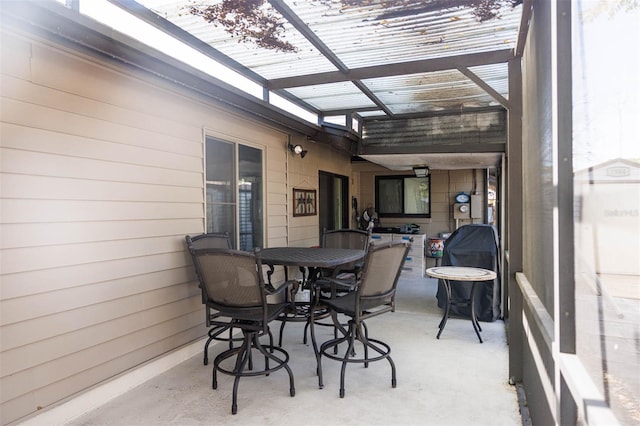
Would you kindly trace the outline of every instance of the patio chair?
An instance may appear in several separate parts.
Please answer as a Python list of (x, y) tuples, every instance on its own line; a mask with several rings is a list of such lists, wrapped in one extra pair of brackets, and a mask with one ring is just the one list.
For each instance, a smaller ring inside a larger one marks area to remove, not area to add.
[[(321, 246), (328, 248), (346, 248), (361, 249), (367, 251), (369, 246), (370, 238), (370, 232), (362, 230), (344, 229), (329, 230), (325, 229), (323, 233)], [(349, 264), (341, 266), (340, 270), (335, 272), (339, 274), (353, 274), (352, 281), (355, 282), (362, 269), (364, 260)], [(324, 276), (331, 276), (335, 271), (323, 271)], [(347, 281), (343, 279), (342, 281)]]
[[(316, 313), (323, 310), (320, 301), (328, 298), (332, 298), (354, 290), (361, 273), (364, 259), (344, 265), (337, 269), (321, 269), (317, 271), (313, 282), (315, 298)], [(370, 245), (370, 232), (362, 230), (344, 229), (328, 230), (324, 228), (321, 243), (321, 247), (328, 248), (345, 248), (365, 250), (366, 253)], [(327, 323), (316, 321), (316, 325), (333, 327), (334, 323)], [(306, 338), (310, 320), (308, 319), (304, 331), (304, 343), (306, 343)], [(329, 315), (324, 315), (320, 318), (316, 314), (316, 320), (325, 318)], [(334, 328), (334, 336), (337, 337), (337, 330)]]
[[(305, 326), (303, 332), (303, 343), (307, 345), (307, 338), (310, 321), (310, 311), (312, 305), (316, 308), (315, 317), (317, 321), (328, 317), (330, 313), (318, 303), (322, 293), (332, 293), (328, 297), (334, 297), (336, 293), (340, 293), (353, 290), (357, 276), (361, 270), (363, 260), (344, 265), (338, 269), (310, 268), (308, 278), (305, 273), (305, 268), (300, 267), (303, 277), (302, 281), (307, 290), (312, 290), (315, 300), (296, 303), (296, 311), (287, 321), (298, 322), (305, 321)], [(324, 228), (321, 243), (321, 248), (344, 248), (368, 250), (370, 234), (366, 231), (345, 229), (329, 230)], [(283, 333), (285, 323), (280, 326), (279, 343), (282, 344)], [(316, 322), (317, 325), (334, 327), (334, 323), (326, 323)], [(343, 275), (339, 280), (334, 277), (339, 274)]]
[[(369, 333), (364, 321), (370, 318), (395, 310), (395, 296), (398, 280), (409, 249), (408, 243), (396, 242), (370, 248), (359, 280), (355, 291), (350, 292), (343, 296), (330, 299), (323, 300), (323, 304), (336, 313), (343, 314), (349, 318), (347, 329), (343, 337), (335, 338), (322, 343), (318, 351), (315, 339), (313, 309), (311, 320), (312, 340), (317, 359), (317, 370), (320, 388), (323, 388), (322, 363), (322, 356), (342, 362), (340, 382), (340, 398), (344, 397), (345, 391), (345, 371), (348, 363), (362, 363), (366, 368), (370, 362), (386, 359), (390, 364), (392, 371), (392, 387), (396, 388), (396, 369), (390, 354), (391, 350), (388, 344), (380, 340), (369, 338)], [(336, 353), (328, 353), (343, 343), (347, 346)], [(356, 341), (362, 346), (360, 355), (356, 354)], [(370, 349), (375, 353), (370, 357)]]
[[(225, 326), (212, 326), (211, 320), (221, 315), (206, 304), (206, 299), (202, 281), (198, 275), (199, 281), (199, 286), (201, 290), (202, 302), (205, 306), (205, 312), (206, 326), (210, 328), (208, 332), (209, 337), (204, 346), (204, 365), (208, 365), (208, 349), (210, 344), (213, 340), (229, 342), (229, 347), (233, 348), (233, 329)], [(193, 236), (186, 235), (185, 238), (188, 249), (191, 255), (194, 266), (193, 251), (196, 249), (213, 248), (228, 249), (232, 248), (228, 232), (223, 233), (206, 233)], [(225, 337), (221, 336), (225, 331), (229, 331), (229, 336)], [(241, 338), (236, 338), (235, 341), (241, 341)]]
[[(268, 303), (259, 254), (226, 249), (194, 249), (193, 254), (197, 271), (202, 280), (207, 304), (221, 314), (210, 321), (214, 326), (234, 328), (241, 330), (243, 335), (242, 344), (238, 347), (226, 350), (216, 356), (213, 363), (212, 382), (213, 389), (217, 389), (217, 372), (234, 376), (232, 399), (232, 414), (237, 414), (237, 393), (240, 377), (267, 375), (283, 368), (288, 372), (291, 397), (295, 395), (294, 379), (292, 371), (288, 365), (289, 355), (284, 349), (274, 346), (271, 338), (269, 345), (263, 345), (260, 341), (261, 336), (269, 334), (268, 324), (281, 315), (288, 306), (288, 303)], [(254, 370), (252, 360), (252, 350), (257, 351), (265, 357), (264, 369)], [(231, 367), (224, 361), (235, 357)], [(270, 361), (274, 362), (276, 366), (270, 366)]]

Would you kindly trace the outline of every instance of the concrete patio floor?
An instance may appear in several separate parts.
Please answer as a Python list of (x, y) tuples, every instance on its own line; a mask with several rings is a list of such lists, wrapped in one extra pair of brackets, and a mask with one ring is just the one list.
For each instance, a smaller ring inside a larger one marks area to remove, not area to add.
[[(218, 390), (211, 389), (211, 364), (215, 355), (226, 348), (226, 344), (218, 343), (210, 348), (210, 366), (203, 366), (202, 353), (157, 376), (130, 391), (75, 419), (68, 425), (203, 425), (207, 424), (270, 425), (375, 425), (522, 425), (515, 387), (508, 384), (508, 355), (503, 322), (481, 323), (484, 343), (479, 344), (469, 319), (450, 318), (440, 339), (435, 338), (442, 312), (437, 306), (436, 293), (437, 281), (429, 278), (411, 279), (401, 278), (398, 288), (397, 310), (368, 321), (370, 337), (380, 339), (390, 344), (397, 369), (397, 387), (392, 389), (390, 367), (386, 361), (371, 363), (368, 369), (356, 364), (347, 366), (345, 399), (339, 398), (340, 363), (323, 358), (324, 388), (319, 390), (312, 347), (302, 343), (303, 323), (290, 323), (286, 325), (283, 346), (290, 354), (290, 365), (294, 373), (296, 396), (290, 398), (287, 373), (281, 370), (270, 375), (240, 379), (238, 396), (238, 414), (231, 415), (232, 377), (218, 374)], [(329, 327), (317, 327), (320, 342), (330, 337)]]

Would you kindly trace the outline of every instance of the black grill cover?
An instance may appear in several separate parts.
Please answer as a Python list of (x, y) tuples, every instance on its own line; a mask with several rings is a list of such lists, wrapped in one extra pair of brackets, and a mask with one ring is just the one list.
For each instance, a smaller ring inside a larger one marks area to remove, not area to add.
[[(477, 290), (476, 301), (476, 312), (479, 320), (489, 322), (497, 320), (501, 316), (500, 305), (500, 284), (498, 240), (496, 231), (492, 225), (474, 224), (461, 226), (445, 241), (442, 262), (442, 266), (461, 266), (478, 267), (495, 271), (499, 274), (495, 280), (478, 282), (479, 286)], [(472, 282), (451, 281), (452, 301), (470, 299)], [(452, 304), (450, 314), (459, 316), (470, 317), (470, 307), (462, 305), (456, 306)], [(437, 294), (438, 306), (444, 309), (446, 302), (446, 294), (442, 280), (439, 280)]]

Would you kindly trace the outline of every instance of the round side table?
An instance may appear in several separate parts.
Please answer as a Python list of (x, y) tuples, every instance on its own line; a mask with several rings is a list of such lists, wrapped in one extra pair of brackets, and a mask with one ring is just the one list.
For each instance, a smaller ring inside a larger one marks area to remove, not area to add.
[(458, 282), (473, 282), (471, 293), (470, 300), (466, 300), (461, 303), (470, 303), (471, 311), (471, 320), (472, 324), (480, 343), (483, 343), (480, 333), (481, 329), (480, 325), (477, 319), (475, 308), (475, 297), (477, 290), (477, 283), (483, 281), (489, 281), (495, 279), (497, 275), (495, 271), (488, 270), (482, 268), (459, 266), (438, 266), (426, 269), (426, 275), (435, 278), (442, 279), (444, 284), (446, 296), (446, 303), (443, 317), (439, 325), (438, 340), (443, 330), (449, 317), (450, 307), (452, 303), (451, 296), (451, 281)]

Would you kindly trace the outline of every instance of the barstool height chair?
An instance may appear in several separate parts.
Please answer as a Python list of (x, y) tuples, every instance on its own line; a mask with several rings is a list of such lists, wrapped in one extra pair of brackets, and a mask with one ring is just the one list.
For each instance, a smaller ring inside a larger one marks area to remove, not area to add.
[[(289, 304), (285, 302), (281, 303), (268, 303), (259, 252), (253, 253), (221, 249), (195, 249), (193, 253), (197, 271), (203, 282), (207, 304), (221, 314), (211, 321), (213, 325), (231, 327), (241, 330), (243, 335), (242, 344), (238, 347), (229, 349), (217, 355), (214, 361), (212, 376), (212, 388), (217, 389), (217, 372), (234, 376), (232, 400), (232, 415), (237, 413), (237, 394), (240, 377), (267, 375), (284, 368), (289, 376), (290, 396), (295, 396), (294, 376), (288, 364), (289, 356), (284, 349), (274, 346), (271, 339), (269, 345), (263, 345), (260, 341), (260, 337), (269, 334), (269, 323), (282, 314)], [(253, 370), (252, 353), (256, 349), (265, 359), (264, 369)], [(224, 361), (236, 357), (231, 369)], [(276, 366), (271, 366), (269, 362), (274, 362)]]
[[(209, 327), (208, 338), (205, 344), (203, 361), (204, 365), (208, 365), (208, 351), (210, 344), (213, 340), (229, 342), (229, 347), (232, 348), (234, 341), (239, 342), (243, 338), (233, 338), (233, 328), (225, 326), (212, 326), (211, 320), (221, 315), (205, 303), (206, 299), (202, 280), (198, 277), (202, 295), (202, 302), (205, 306), (205, 316), (206, 326)], [(188, 250), (195, 265), (193, 257), (193, 250), (198, 249), (211, 248), (228, 249), (232, 249), (230, 238), (228, 232), (220, 233), (207, 233), (191, 236), (186, 234), (185, 238)], [(228, 331), (228, 337), (221, 336)]]
[[(345, 375), (347, 363), (360, 363), (367, 367), (369, 363), (385, 359), (389, 362), (392, 372), (392, 387), (396, 388), (396, 370), (395, 365), (390, 355), (391, 349), (388, 344), (380, 340), (369, 338), (369, 333), (364, 321), (370, 318), (395, 310), (395, 296), (398, 280), (409, 249), (408, 243), (400, 242), (371, 247), (366, 258), (363, 269), (355, 290), (343, 296), (324, 300), (322, 303), (334, 312), (346, 315), (349, 319), (346, 335), (323, 342), (318, 350), (315, 340), (313, 310), (310, 323), (312, 328), (312, 340), (317, 359), (317, 370), (320, 388), (323, 388), (322, 356), (342, 362), (340, 381), (340, 398), (345, 396)], [(344, 344), (337, 354), (333, 353), (335, 347)], [(361, 350), (356, 351), (356, 343), (360, 343)]]

